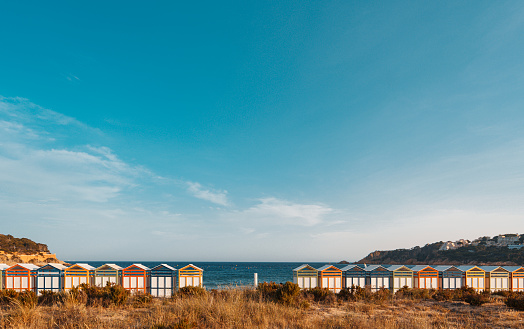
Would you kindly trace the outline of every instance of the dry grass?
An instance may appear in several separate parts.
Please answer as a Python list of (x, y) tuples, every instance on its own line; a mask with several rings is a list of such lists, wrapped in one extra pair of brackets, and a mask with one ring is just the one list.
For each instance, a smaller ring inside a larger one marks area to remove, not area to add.
[(149, 303), (138, 303), (132, 298), (123, 306), (89, 306), (81, 299), (65, 298), (54, 306), (40, 306), (35, 303), (22, 303), (15, 299), (3, 305), (0, 314), (0, 328), (7, 328), (201, 328), (394, 328), (524, 328), (524, 312), (514, 311), (508, 308), (499, 300), (477, 307), (461, 302), (392, 298), (382, 302), (360, 300), (354, 301), (331, 300), (327, 302), (319, 303), (309, 300), (307, 309), (301, 302), (291, 307), (280, 303), (266, 300), (254, 290), (246, 289), (227, 289), (208, 293), (201, 296), (179, 296), (169, 299), (156, 299)]

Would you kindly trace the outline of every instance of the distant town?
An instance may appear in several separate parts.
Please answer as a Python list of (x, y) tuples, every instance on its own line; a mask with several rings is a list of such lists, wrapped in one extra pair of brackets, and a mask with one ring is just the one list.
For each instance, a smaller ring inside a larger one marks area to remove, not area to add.
[(502, 234), (492, 237), (486, 236), (478, 238), (472, 241), (466, 239), (462, 239), (455, 241), (450, 241), (444, 242), (442, 246), (438, 249), (441, 251), (446, 250), (453, 250), (470, 245), (475, 246), (487, 246), (504, 247), (510, 249), (520, 249), (524, 247), (524, 234)]

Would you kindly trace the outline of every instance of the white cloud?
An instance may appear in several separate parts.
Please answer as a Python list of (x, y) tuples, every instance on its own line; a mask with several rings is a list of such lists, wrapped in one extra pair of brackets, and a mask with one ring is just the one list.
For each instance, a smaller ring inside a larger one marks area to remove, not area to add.
[(292, 225), (313, 226), (324, 222), (327, 216), (334, 213), (334, 209), (322, 204), (300, 204), (274, 198), (263, 198), (258, 200), (260, 203), (240, 213), (245, 217), (278, 224)]
[(220, 205), (224, 206), (228, 206), (229, 204), (227, 197), (227, 191), (223, 190), (224, 191), (219, 191), (203, 188), (201, 184), (196, 182), (187, 182), (188, 190), (192, 195), (198, 198)]

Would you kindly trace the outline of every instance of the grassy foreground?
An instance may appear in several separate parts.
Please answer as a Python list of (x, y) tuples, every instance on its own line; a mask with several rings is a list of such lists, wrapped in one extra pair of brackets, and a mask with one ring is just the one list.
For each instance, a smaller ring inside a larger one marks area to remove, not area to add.
[(373, 293), (363, 290), (347, 291), (336, 296), (320, 289), (307, 292), (297, 290), (293, 284), (280, 285), (264, 284), (257, 290), (246, 288), (232, 288), (207, 292), (202, 289), (185, 289), (168, 299), (154, 299), (146, 295), (130, 296), (119, 287), (93, 288), (86, 287), (67, 293), (47, 294), (38, 298), (31, 293), (18, 294), (4, 291), (0, 293), (0, 328), (226, 328), (524, 328), (524, 312), (507, 307), (507, 299), (512, 299), (518, 309), (523, 296), (514, 294), (490, 295), (475, 294), (481, 302), (471, 301), (471, 291), (465, 290), (455, 295), (440, 297), (437, 292), (408, 289), (394, 295), (384, 292)]

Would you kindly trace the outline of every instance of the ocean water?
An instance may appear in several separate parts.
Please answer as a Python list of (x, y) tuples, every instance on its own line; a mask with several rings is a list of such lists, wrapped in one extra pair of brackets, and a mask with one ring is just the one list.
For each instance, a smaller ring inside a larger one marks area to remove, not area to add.
[[(191, 262), (194, 265), (203, 269), (203, 282), (206, 289), (218, 289), (230, 286), (252, 286), (254, 281), (254, 273), (258, 273), (258, 282), (272, 282), (282, 283), (292, 280), (293, 275), (292, 270), (304, 263), (266, 262)], [(167, 264), (177, 269), (181, 268), (189, 264), (190, 262), (139, 262), (103, 261), (66, 261), (71, 264), (78, 263), (87, 263), (96, 268), (106, 263), (114, 263), (124, 268), (134, 263), (139, 263), (151, 268), (163, 263)], [(327, 263), (307, 263), (316, 268), (321, 267)]]

